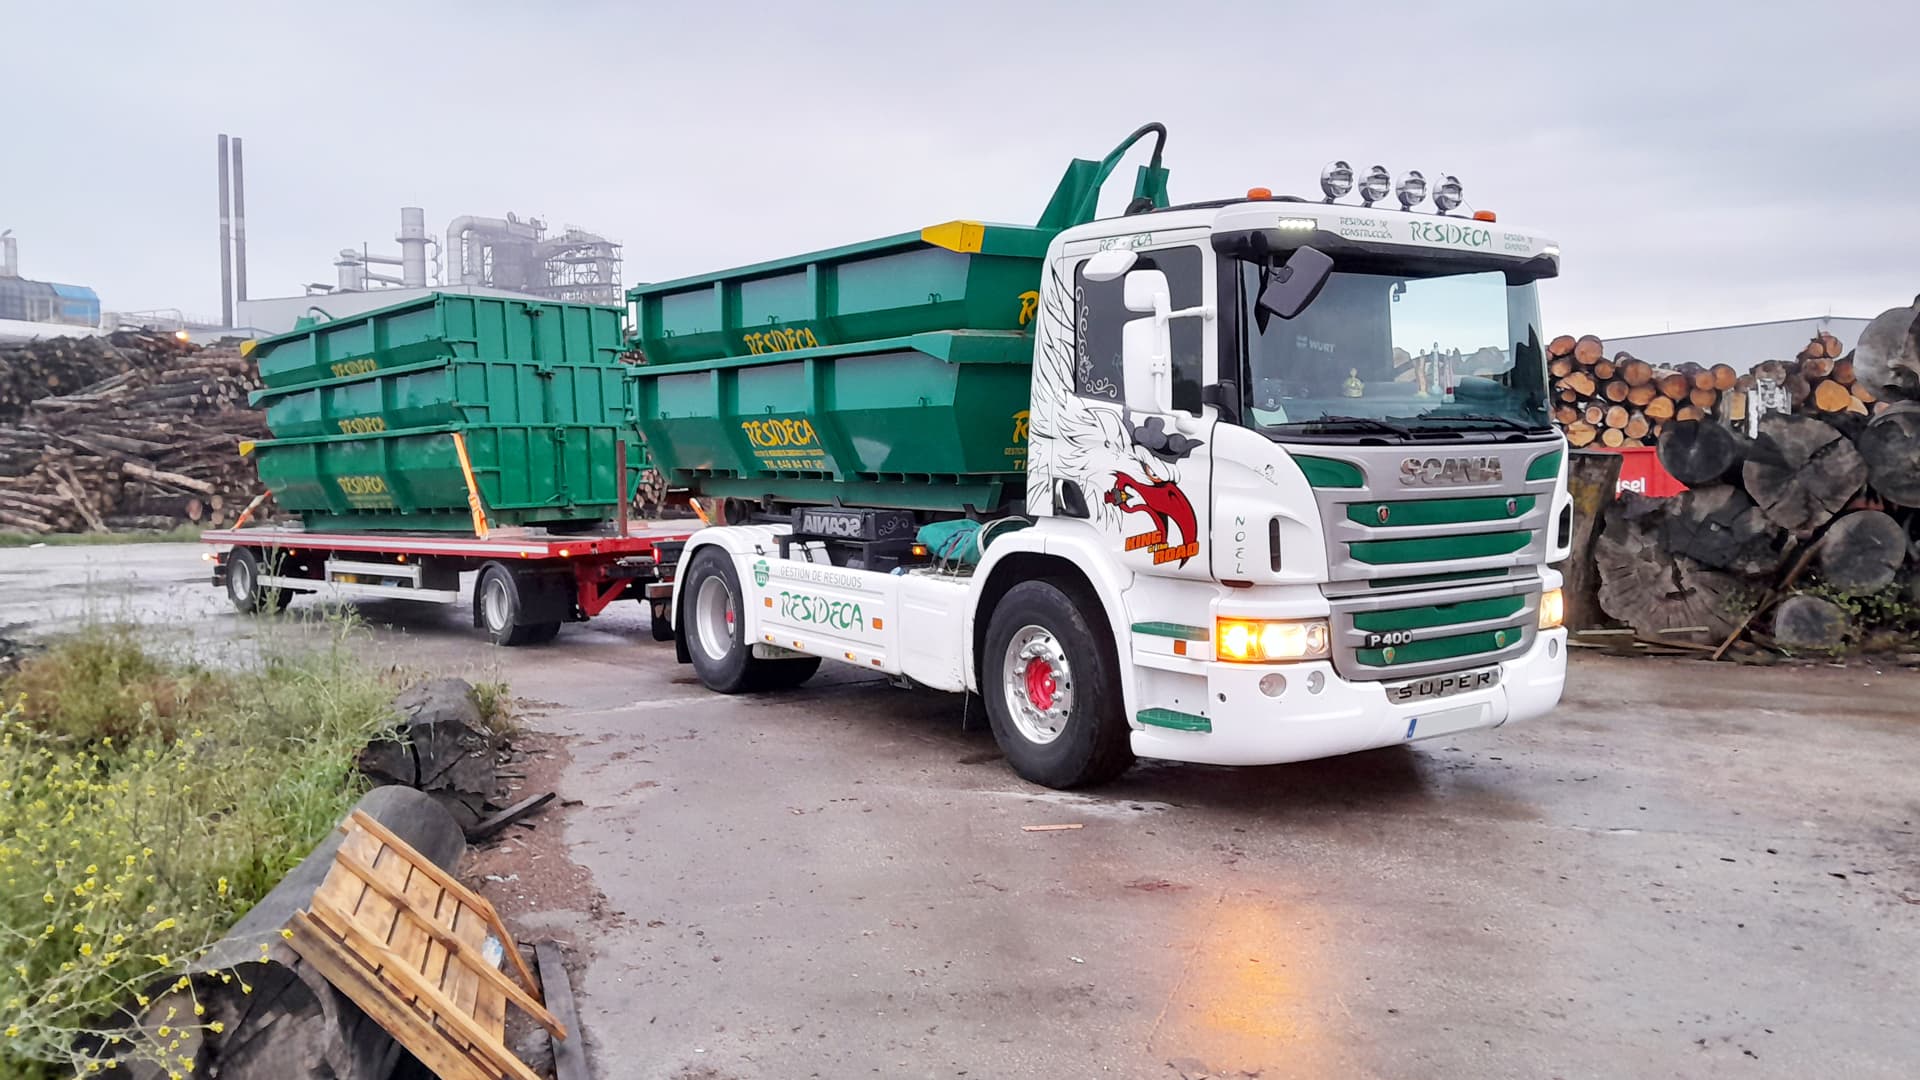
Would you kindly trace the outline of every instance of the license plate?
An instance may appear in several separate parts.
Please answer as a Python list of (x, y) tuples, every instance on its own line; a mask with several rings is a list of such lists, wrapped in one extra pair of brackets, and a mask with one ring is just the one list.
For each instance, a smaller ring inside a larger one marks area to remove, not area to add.
[(1497, 667), (1440, 674), (1385, 686), (1390, 703), (1399, 704), (1428, 700), (1491, 688), (1500, 685), (1501, 668)]

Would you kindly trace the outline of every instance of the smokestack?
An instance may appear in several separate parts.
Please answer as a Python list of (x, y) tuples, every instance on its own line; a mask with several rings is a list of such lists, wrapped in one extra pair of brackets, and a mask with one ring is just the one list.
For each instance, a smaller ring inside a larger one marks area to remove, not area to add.
[(0, 230), (0, 277), (18, 277), (17, 240), (11, 234), (11, 229)]
[(241, 137), (233, 137), (231, 147), (232, 159), (233, 211), (234, 282), (236, 304), (247, 301), (246, 223), (244, 204), (244, 175)]
[(233, 327), (232, 262), (229, 176), (229, 139), (225, 133), (218, 135), (218, 158), (219, 234), (220, 250), (222, 327)]
[(424, 287), (427, 283), (425, 250), (427, 242), (424, 221), (424, 210), (418, 207), (401, 207), (401, 231), (396, 238), (401, 246), (403, 283), (409, 287)]

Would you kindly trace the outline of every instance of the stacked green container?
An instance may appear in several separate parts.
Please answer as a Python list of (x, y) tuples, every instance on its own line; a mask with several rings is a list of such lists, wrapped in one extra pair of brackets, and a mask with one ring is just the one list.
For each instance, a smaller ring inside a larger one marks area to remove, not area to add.
[[(642, 457), (628, 419), (619, 309), (496, 297), (438, 293), (373, 311), (302, 325), (292, 332), (255, 342), (252, 351), (266, 388), (253, 394), (275, 438), (254, 444), (259, 472), (283, 509), (299, 513), (310, 528), (470, 530), (473, 526), (465, 471), (455, 446), (460, 435), (490, 524), (577, 527), (608, 519), (631, 490)], [(616, 474), (617, 448), (628, 443), (629, 475)]]
[(633, 369), (634, 413), (654, 463), (675, 484), (708, 494), (796, 501), (833, 500), (934, 510), (993, 507), (1024, 494), (1027, 404), (1041, 265), (1054, 230), (955, 221), (917, 232), (714, 274), (629, 289), (643, 366)]

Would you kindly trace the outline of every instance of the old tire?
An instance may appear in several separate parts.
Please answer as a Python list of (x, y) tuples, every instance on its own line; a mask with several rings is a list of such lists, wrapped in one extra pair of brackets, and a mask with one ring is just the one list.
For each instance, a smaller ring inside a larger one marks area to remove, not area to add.
[(226, 564), (226, 583), (229, 599), (237, 611), (248, 615), (269, 610), (276, 612), (284, 610), (292, 601), (293, 591), (278, 586), (263, 587), (259, 580), (263, 572), (259, 556), (250, 548), (235, 548), (229, 554)]
[(995, 741), (1019, 776), (1057, 790), (1103, 783), (1123, 773), (1133, 762), (1113, 641), (1089, 621), (1101, 611), (1096, 600), (1062, 582), (1039, 580), (1019, 583), (1003, 596), (990, 618), (981, 655), (981, 687)]
[(817, 657), (788, 660), (771, 660), (754, 657), (745, 636), (745, 597), (732, 562), (724, 550), (708, 546), (693, 556), (682, 591), (681, 632), (686, 635), (688, 654), (697, 675), (709, 689), (728, 694), (789, 688), (800, 684), (817, 671), (820, 661)]
[(474, 599), (475, 622), (495, 644), (510, 647), (551, 641), (558, 634), (559, 622), (521, 624), (523, 605), (520, 579), (508, 569), (496, 563), (491, 563), (483, 567), (475, 584)]

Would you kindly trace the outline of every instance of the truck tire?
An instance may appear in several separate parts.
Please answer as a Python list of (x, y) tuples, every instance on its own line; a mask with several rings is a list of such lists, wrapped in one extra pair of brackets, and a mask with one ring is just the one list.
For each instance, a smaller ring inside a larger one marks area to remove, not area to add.
[(995, 741), (1017, 774), (1036, 784), (1061, 789), (1104, 783), (1122, 774), (1133, 762), (1114, 644), (1105, 630), (1095, 630), (1088, 617), (1101, 611), (1095, 599), (1058, 581), (1037, 580), (1018, 583), (1003, 596), (990, 617), (981, 655), (981, 687)]
[(556, 622), (525, 624), (520, 623), (524, 606), (520, 578), (509, 569), (497, 563), (488, 563), (482, 569), (475, 585), (474, 598), (475, 624), (487, 632), (489, 639), (495, 644), (508, 647), (549, 642), (557, 635), (560, 624)]
[(263, 572), (260, 557), (250, 548), (235, 548), (230, 552), (226, 561), (226, 584), (229, 597), (236, 610), (244, 614), (253, 614), (268, 610), (276, 612), (282, 611), (290, 604), (293, 597), (292, 591), (278, 586), (263, 587), (259, 580)]
[(729, 556), (717, 547), (700, 549), (691, 562), (683, 589), (680, 625), (695, 672), (707, 688), (727, 694), (791, 688), (803, 682), (818, 670), (820, 659), (816, 657), (787, 660), (755, 658), (745, 637), (744, 594)]

